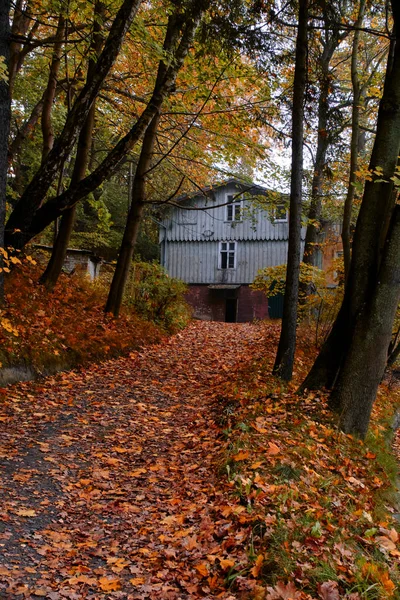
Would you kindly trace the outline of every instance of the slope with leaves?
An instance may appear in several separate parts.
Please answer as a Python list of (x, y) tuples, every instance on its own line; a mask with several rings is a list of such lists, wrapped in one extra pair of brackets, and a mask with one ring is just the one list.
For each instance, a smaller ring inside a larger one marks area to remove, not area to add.
[[(389, 455), (382, 441), (382, 425), (377, 420), (373, 448), (337, 432), (321, 398), (310, 396), (301, 401), (294, 393), (294, 387), (284, 388), (269, 375), (279, 331), (275, 325), (196, 323), (164, 344), (81, 372), (65, 374), (34, 384), (23, 384), (2, 391), (0, 424), (4, 430), (1, 439), (5, 472), (3, 483), (0, 534), (2, 549), (0, 596), (33, 599), (40, 596), (51, 600), (117, 598), (129, 599), (264, 598), (268, 600), (354, 600), (396, 597), (395, 585), (398, 572), (399, 544), (387, 497), (378, 502), (376, 493), (389, 487), (388, 476), (380, 462)], [(311, 350), (306, 344), (298, 351), (298, 378), (305, 367)], [(381, 388), (382, 405), (399, 397), (398, 389)]]

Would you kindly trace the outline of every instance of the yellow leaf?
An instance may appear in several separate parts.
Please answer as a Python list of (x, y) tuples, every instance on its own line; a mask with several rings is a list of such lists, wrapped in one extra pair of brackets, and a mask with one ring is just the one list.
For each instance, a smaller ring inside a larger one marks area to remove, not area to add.
[(20, 509), (16, 511), (16, 513), (18, 516), (27, 517), (32, 517), (36, 515), (37, 514), (35, 510), (31, 509)]
[(128, 472), (128, 475), (131, 477), (138, 477), (143, 474), (147, 472), (147, 470), (142, 468), (140, 468), (133, 471)]

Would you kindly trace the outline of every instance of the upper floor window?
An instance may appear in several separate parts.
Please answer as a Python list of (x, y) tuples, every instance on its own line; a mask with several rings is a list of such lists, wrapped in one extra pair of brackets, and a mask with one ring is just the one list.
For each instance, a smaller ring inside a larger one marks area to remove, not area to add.
[(231, 203), (226, 206), (226, 221), (233, 222), (241, 221), (242, 203), (240, 200), (234, 200), (234, 195), (227, 195), (227, 201)]
[(274, 208), (273, 215), (273, 222), (276, 223), (281, 223), (288, 222), (288, 212), (285, 204), (279, 204)]
[(220, 252), (219, 269), (236, 269), (236, 242), (220, 242)]

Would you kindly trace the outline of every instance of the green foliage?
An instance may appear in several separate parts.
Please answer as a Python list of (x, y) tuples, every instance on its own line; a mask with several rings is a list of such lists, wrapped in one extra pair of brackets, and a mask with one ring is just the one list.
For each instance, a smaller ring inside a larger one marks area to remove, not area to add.
[[(323, 296), (326, 285), (326, 277), (324, 272), (316, 267), (306, 264), (302, 262), (300, 270), (300, 283), (299, 302), (302, 310), (317, 307), (320, 303)], [(286, 279), (286, 264), (272, 267), (268, 267), (259, 270), (251, 287), (256, 290), (262, 291), (269, 297), (273, 297), (279, 294), (284, 294)]]
[(169, 277), (158, 263), (133, 262), (131, 274), (125, 293), (125, 303), (133, 307), (136, 313), (149, 320), (162, 325), (166, 327), (168, 331), (176, 331), (185, 327), (190, 317), (189, 309), (183, 297), (186, 291), (186, 286), (182, 281)]

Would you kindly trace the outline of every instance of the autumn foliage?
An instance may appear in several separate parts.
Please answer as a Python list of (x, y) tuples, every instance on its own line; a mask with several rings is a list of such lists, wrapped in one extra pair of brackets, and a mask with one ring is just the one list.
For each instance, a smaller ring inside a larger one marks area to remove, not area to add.
[(62, 275), (54, 291), (50, 292), (37, 283), (41, 269), (25, 261), (16, 268), (6, 281), (6, 294), (5, 303), (0, 312), (0, 360), (3, 366), (18, 364), (29, 364), (39, 372), (64, 367), (71, 367), (114, 356), (159, 340), (164, 332), (155, 325), (138, 316), (134, 310), (125, 310), (119, 321), (104, 313), (106, 290), (101, 283), (93, 284), (83, 275)]

